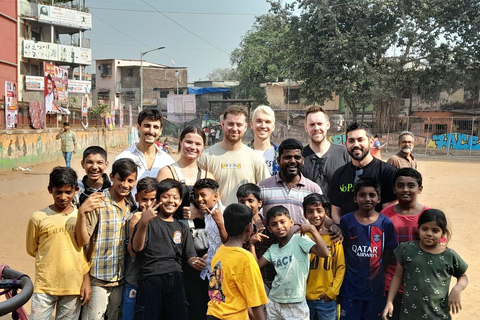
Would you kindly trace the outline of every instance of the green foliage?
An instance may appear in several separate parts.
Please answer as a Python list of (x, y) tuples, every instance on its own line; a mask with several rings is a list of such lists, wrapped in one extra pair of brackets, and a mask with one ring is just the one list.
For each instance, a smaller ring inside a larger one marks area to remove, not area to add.
[(230, 68), (216, 68), (211, 71), (211, 72), (207, 74), (206, 78), (211, 81), (234, 81), (238, 79), (238, 74), (237, 70)]
[(89, 108), (89, 110), (88, 112), (92, 115), (98, 116), (97, 115), (103, 116), (107, 113), (110, 108), (111, 107), (107, 104), (103, 104), (99, 103), (97, 106)]

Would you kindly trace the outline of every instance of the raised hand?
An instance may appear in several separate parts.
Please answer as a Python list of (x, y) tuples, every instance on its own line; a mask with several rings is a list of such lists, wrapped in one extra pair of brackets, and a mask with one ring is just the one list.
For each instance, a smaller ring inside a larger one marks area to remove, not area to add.
[(142, 222), (147, 223), (149, 222), (157, 217), (158, 213), (157, 209), (162, 203), (161, 201), (153, 200), (151, 204), (148, 206), (144, 206), (140, 209), (142, 209), (142, 215), (140, 221), (144, 221)]
[(90, 195), (79, 208), (79, 213), (84, 213), (91, 212), (97, 209), (101, 208), (105, 208), (105, 197), (102, 192), (97, 192)]
[(302, 235), (303, 235), (308, 232), (312, 233), (313, 232), (316, 230), (314, 226), (310, 224), (304, 223), (306, 224), (302, 224), (297, 223), (293, 224), (299, 227), (298, 228), (294, 233), (299, 233)]
[(266, 229), (264, 228), (260, 228), (251, 236), (249, 241), (251, 245), (259, 242), (263, 242), (264, 239), (269, 239), (269, 237), (261, 232)]

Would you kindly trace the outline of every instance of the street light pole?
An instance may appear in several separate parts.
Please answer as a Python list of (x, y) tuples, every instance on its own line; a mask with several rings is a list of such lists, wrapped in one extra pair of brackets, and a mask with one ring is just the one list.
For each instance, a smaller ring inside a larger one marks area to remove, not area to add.
[(154, 51), (160, 50), (166, 48), (164, 47), (159, 47), (148, 51), (142, 52), (140, 54), (141, 61), (140, 72), (140, 101), (139, 110), (140, 112), (143, 111), (143, 56), (148, 53)]

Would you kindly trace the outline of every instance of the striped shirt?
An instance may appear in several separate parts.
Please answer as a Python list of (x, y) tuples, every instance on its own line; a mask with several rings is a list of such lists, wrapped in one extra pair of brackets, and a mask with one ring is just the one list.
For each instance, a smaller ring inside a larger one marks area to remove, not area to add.
[(305, 223), (305, 218), (303, 212), (303, 198), (311, 193), (316, 193), (323, 194), (321, 188), (314, 182), (300, 174), (300, 179), (296, 185), (289, 189), (287, 182), (283, 181), (280, 176), (280, 172), (274, 176), (261, 181), (258, 184), (261, 190), (261, 197), (263, 201), (263, 212), (266, 214), (271, 207), (278, 205), (282, 205), (286, 207), (295, 223)]

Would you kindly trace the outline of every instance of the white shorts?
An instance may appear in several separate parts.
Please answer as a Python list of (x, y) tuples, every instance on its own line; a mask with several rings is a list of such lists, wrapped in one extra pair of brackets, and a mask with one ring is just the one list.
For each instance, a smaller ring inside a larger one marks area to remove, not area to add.
[(306, 300), (298, 303), (281, 303), (275, 302), (269, 299), (267, 306), (266, 304), (267, 318), (269, 320), (309, 320), (309, 308), (307, 304)]

